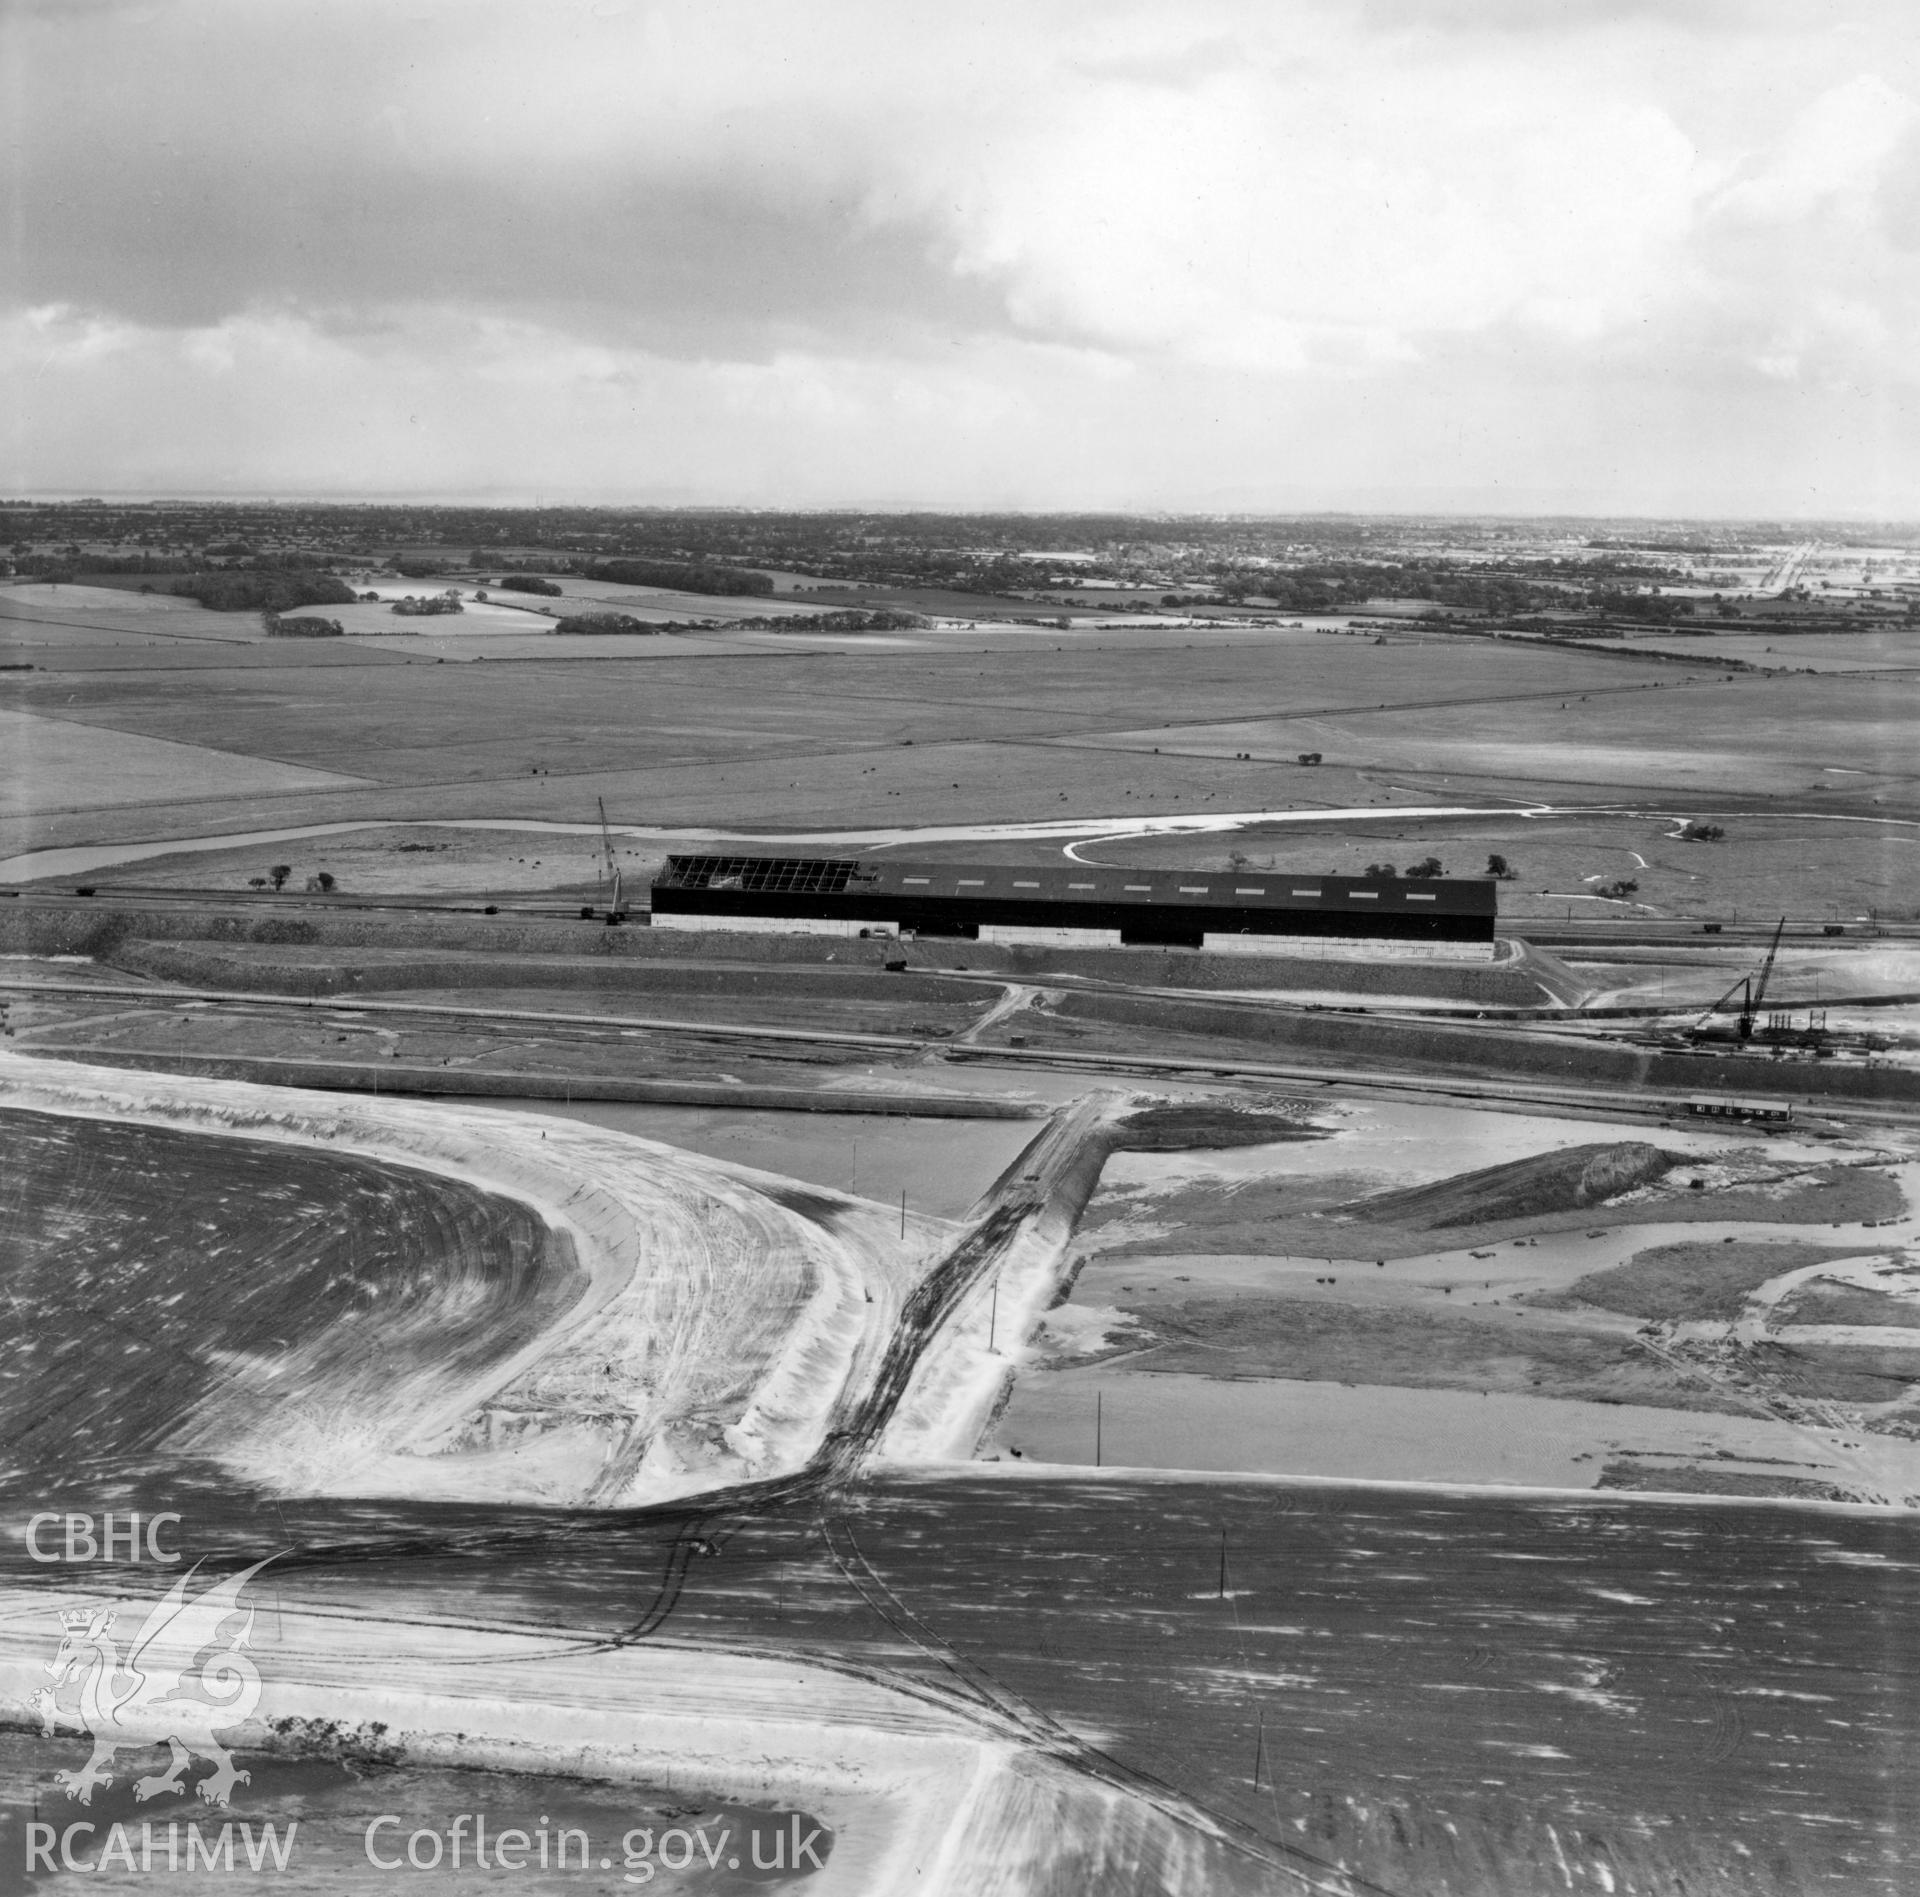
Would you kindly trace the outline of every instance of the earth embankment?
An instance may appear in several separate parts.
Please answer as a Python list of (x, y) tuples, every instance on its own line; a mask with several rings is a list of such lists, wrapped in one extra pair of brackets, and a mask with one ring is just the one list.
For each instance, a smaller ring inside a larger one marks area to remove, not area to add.
[(1338, 1208), (1342, 1213), (1406, 1228), (1435, 1230), (1541, 1216), (1597, 1205), (1660, 1178), (1680, 1162), (1679, 1157), (1646, 1143), (1629, 1141), (1578, 1146), (1510, 1161), (1421, 1186), (1367, 1197)]
[(620, 960), (599, 957), (510, 955), (484, 951), (438, 951), (428, 954), (402, 949), (157, 941), (134, 938), (116, 945), (107, 958), (119, 969), (173, 983), (241, 992), (327, 995), (435, 990), (564, 990), (592, 994), (690, 996), (866, 998), (933, 1003), (953, 1002), (955, 985), (932, 976), (873, 969), (700, 961)]
[(178, 1053), (124, 1048), (67, 1049), (40, 1045), (34, 1050), (41, 1058), (124, 1067), (138, 1071), (335, 1092), (436, 1099), (459, 1098), (543, 1099), (944, 1119), (1021, 1120), (1037, 1118), (1042, 1110), (1035, 1103), (974, 1093), (758, 1085), (679, 1078), (651, 1078), (578, 1072), (494, 1071), (465, 1065), (455, 1072), (444, 1065), (416, 1066), (401, 1062), (327, 1061), (289, 1057)]
[(1343, 992), (1501, 1007), (1538, 1007), (1584, 988), (1563, 964), (1524, 943), (1506, 944), (1495, 961), (1470, 963), (1330, 958), (1303, 944), (1287, 954), (1234, 955), (1152, 948), (1071, 949), (942, 938), (909, 939), (654, 930), (639, 915), (627, 927), (607, 928), (601, 915), (580, 919), (328, 906), (308, 901), (157, 903), (107, 893), (96, 899), (47, 898), (0, 904), (0, 951), (41, 955), (84, 954), (111, 961), (124, 943), (273, 944), (342, 950), (411, 950), (622, 963), (668, 961), (786, 966), (829, 963), (879, 972), (887, 962), (905, 961), (909, 973), (954, 969), (1032, 980), (1056, 974), (1150, 988)]
[(1194, 1047), (1197, 1065), (1215, 1051), (1262, 1059), (1285, 1058), (1291, 1053), (1311, 1060), (1554, 1083), (1576, 1087), (1901, 1102), (1920, 1100), (1920, 1071), (1837, 1062), (1777, 1061), (1754, 1057), (1662, 1053), (1643, 1047), (1483, 1025), (1382, 1019), (1341, 1012), (1286, 1009), (1168, 996), (1072, 990), (1060, 997), (1052, 1012), (1064, 1022), (1150, 1030), (1169, 1037), (1161, 1050), (1171, 1055)]

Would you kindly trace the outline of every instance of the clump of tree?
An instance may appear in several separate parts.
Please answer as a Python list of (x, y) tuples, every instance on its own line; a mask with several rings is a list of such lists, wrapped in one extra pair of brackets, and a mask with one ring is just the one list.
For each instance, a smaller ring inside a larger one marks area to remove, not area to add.
[(405, 559), (397, 558), (391, 562), (392, 567), (401, 577), (411, 579), (423, 579), (441, 576), (448, 570), (443, 562), (421, 559)]
[(1430, 855), (1419, 862), (1407, 867), (1404, 873), (1408, 879), (1433, 879), (1442, 877), (1445, 873), (1441, 859)]
[(344, 629), (340, 620), (314, 616), (282, 617), (269, 613), (265, 616), (265, 629), (268, 637), (285, 638), (343, 637)]
[(255, 555), (247, 564), (253, 569), (260, 571), (311, 571), (330, 570), (331, 563), (329, 555), (320, 552), (301, 549), (284, 549)]
[(344, 582), (329, 574), (310, 572), (223, 570), (192, 575), (173, 584), (174, 595), (192, 598), (213, 611), (253, 611), (280, 614), (305, 606), (355, 603), (356, 595)]
[(1695, 608), (1692, 600), (1659, 593), (1627, 593), (1609, 590), (1597, 590), (1589, 596), (1589, 604), (1604, 615), (1656, 624), (1668, 623), (1677, 618), (1694, 616)]
[(1502, 853), (1493, 853), (1488, 856), (1486, 874), (1498, 880), (1516, 880), (1519, 872)]
[(85, 554), (77, 563), (71, 555), (47, 554), (26, 554), (17, 560), (16, 569), (22, 576), (46, 579), (55, 574), (62, 574), (70, 581), (76, 571), (83, 570), (90, 575), (110, 575), (178, 573), (186, 563), (178, 559), (169, 560), (146, 554), (137, 553), (128, 555)]
[(273, 865), (268, 874), (272, 889), (276, 891), (282, 889), (292, 872), (292, 865)]
[(837, 632), (850, 633), (929, 629), (934, 623), (925, 616), (897, 609), (840, 609), (816, 614), (779, 617), (757, 616), (728, 621), (730, 625), (743, 629), (782, 632)]
[(1368, 864), (1362, 874), (1365, 880), (1389, 880), (1398, 878), (1398, 871), (1393, 864), (1385, 862), (1377, 862)]
[(537, 595), (558, 597), (563, 595), (564, 589), (552, 581), (530, 574), (506, 574), (497, 583), (499, 589)]
[(766, 574), (705, 562), (687, 564), (647, 560), (617, 559), (588, 563), (583, 570), (587, 579), (601, 582), (715, 595), (772, 595), (775, 583)]
[(310, 876), (305, 885), (306, 893), (331, 894), (336, 888), (336, 880), (332, 873), (322, 870)]
[(663, 629), (657, 624), (640, 620), (631, 615), (608, 611), (600, 611), (565, 616), (556, 621), (551, 630), (557, 635), (655, 634)]
[(1694, 820), (1685, 824), (1678, 834), (1681, 839), (1689, 841), (1712, 842), (1723, 840), (1725, 833), (1724, 828), (1720, 825)]
[(1623, 878), (1612, 882), (1599, 885), (1594, 893), (1604, 899), (1623, 900), (1633, 895), (1639, 886), (1636, 880)]
[(445, 593), (423, 597), (408, 595), (394, 602), (390, 609), (395, 614), (406, 616), (428, 616), (463, 613), (464, 608), (458, 593), (450, 589)]

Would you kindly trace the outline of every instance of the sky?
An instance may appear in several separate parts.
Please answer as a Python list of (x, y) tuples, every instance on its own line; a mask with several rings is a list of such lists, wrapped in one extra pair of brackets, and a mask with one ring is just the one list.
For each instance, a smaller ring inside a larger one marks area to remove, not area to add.
[(0, 492), (272, 495), (754, 506), (1300, 511), (1323, 508), (1912, 519), (1920, 501), (1920, 26), (1903, 0), (770, 0), (0, 0), (5, 235), (0, 254)]

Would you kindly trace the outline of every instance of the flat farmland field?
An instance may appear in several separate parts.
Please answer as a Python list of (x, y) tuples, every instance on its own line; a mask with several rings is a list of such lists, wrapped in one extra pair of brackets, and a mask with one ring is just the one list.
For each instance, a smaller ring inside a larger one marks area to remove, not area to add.
[(347, 773), (242, 754), (211, 746), (116, 731), (67, 719), (0, 709), (0, 748), (9, 764), (0, 780), (0, 815), (13, 816), (48, 810), (167, 806), (204, 798), (229, 798), (240, 792), (268, 796), (355, 787), (367, 781)]
[[(510, 635), (543, 632), (547, 623), (539, 615), (467, 597), (458, 615), (407, 616), (394, 613), (392, 603), (403, 595), (390, 589), (381, 602), (362, 601), (302, 609), (314, 615), (339, 621), (346, 636), (397, 638), (458, 632), (473, 635)], [(416, 596), (431, 593), (433, 582), (424, 582), (410, 589)], [(257, 615), (246, 615), (253, 620), (256, 633), (260, 629)]]
[[(355, 829), (342, 833), (157, 857), (140, 863), (127, 879), (155, 889), (240, 889), (278, 863), (288, 864), (295, 889), (319, 869), (332, 874), (343, 891), (357, 895), (501, 895), (580, 887), (583, 901), (605, 898), (602, 849), (597, 831), (570, 835), (404, 825)], [(627, 879), (635, 878), (660, 860), (658, 851), (643, 853), (619, 843), (615, 854)]]
[[(1920, 829), (1839, 815), (1748, 812), (1726, 818), (1722, 840), (1706, 843), (1679, 839), (1680, 820), (1648, 813), (1413, 818), (1383, 810), (1376, 821), (1318, 826), (1276, 825), (1205, 838), (1144, 837), (1099, 843), (1081, 852), (1091, 862), (1222, 871), (1233, 868), (1360, 876), (1370, 864), (1387, 861), (1402, 869), (1436, 855), (1450, 876), (1483, 876), (1490, 855), (1502, 855), (1516, 873), (1498, 892), (1502, 917), (1591, 920), (1603, 915), (1765, 916), (1771, 903), (1796, 916), (1904, 918), (1920, 913)], [(1627, 896), (1606, 899), (1595, 892), (1625, 880), (1637, 885)]]
[(1621, 643), (1627, 651), (1661, 651), (1711, 666), (1717, 659), (1729, 659), (1764, 668), (1811, 669), (1818, 673), (1920, 669), (1920, 631), (1897, 628), (1843, 633), (1793, 634), (1757, 625), (1749, 630), (1709, 635), (1666, 634), (1633, 637)]
[[(520, 593), (473, 581), (455, 581), (470, 600), (475, 590), (486, 590), (493, 601), (508, 599), (540, 610), (568, 612), (600, 608), (630, 612), (636, 616), (708, 621), (748, 617), (802, 616), (825, 610), (824, 605), (778, 595), (750, 594), (709, 594), (658, 587), (624, 585), (569, 573), (537, 575), (560, 589), (559, 596)], [(392, 591), (391, 583), (382, 582), (381, 591)], [(498, 570), (503, 574), (515, 571), (508, 565)]]
[(0, 587), (0, 649), (23, 647), (15, 659), (33, 662), (36, 654), (57, 654), (98, 645), (164, 646), (187, 640), (243, 644), (262, 635), (257, 614), (212, 612), (192, 601), (170, 596), (82, 586), (17, 585)]
[[(1914, 801), (1907, 740), (1919, 702), (1908, 682), (1689, 674), (1670, 660), (1629, 659), (1437, 634), (1378, 643), (1325, 631), (1181, 628), (912, 634), (871, 646), (856, 638), (800, 647), (769, 633), (619, 641), (645, 650), (643, 665), (612, 652), (547, 659), (548, 637), (440, 633), (452, 621), (411, 622), (435, 630), (394, 639), (172, 646), (166, 654), (101, 648), (36, 655), (34, 671), (0, 674), (0, 705), (92, 729), (338, 774), (324, 782), (251, 783), (188, 809), (94, 810), (56, 787), (0, 829), (0, 850), (373, 818), (591, 820), (599, 796), (616, 822), (760, 831), (1178, 816), (1439, 803), (1612, 802), (1629, 793), (1696, 810), (1819, 794), (1821, 810), (1898, 814)], [(1314, 771), (1295, 762), (1308, 749), (1326, 758)]]
[(1911, 789), (1914, 782), (1913, 732), (1920, 709), (1920, 680), (1665, 677), (1651, 680), (1643, 693), (1590, 693), (1584, 680), (1570, 681), (1566, 697), (1521, 698), (1511, 673), (1507, 695), (1489, 688), (1478, 700), (1399, 709), (1392, 704), (1239, 719), (1217, 725), (1119, 731), (1091, 741), (1132, 748), (1155, 740), (1204, 753), (1280, 757), (1307, 747), (1359, 768), (1406, 770), (1476, 781), (1558, 785), (1577, 792), (1744, 792)]

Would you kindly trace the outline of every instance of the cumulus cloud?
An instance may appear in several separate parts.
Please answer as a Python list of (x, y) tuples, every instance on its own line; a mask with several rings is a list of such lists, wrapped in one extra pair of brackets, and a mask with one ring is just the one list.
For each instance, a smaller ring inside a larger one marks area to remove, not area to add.
[[(601, 491), (659, 497), (1205, 504), (1206, 496), (1343, 493), (1419, 456), (1435, 486), (1539, 492), (1604, 469), (1623, 500), (1665, 479), (1708, 507), (1727, 479), (1716, 453), (1640, 419), (1711, 390), (1723, 430), (1796, 458), (1781, 480), (1833, 495), (1793, 388), (1843, 392), (1832, 416), (1909, 384), (1920, 355), (1920, 81), (1900, 8), (1865, 3), (1663, 7), (1130, 0), (941, 7), (841, 0), (800, 8), (738, 0), (422, 0), (98, 2), (0, 14), (0, 59), (17, 105), (5, 370), (17, 408), (15, 485), (177, 482), (202, 487), (218, 469), (270, 486)], [(1856, 504), (1894, 490), (1920, 429), (1877, 430)]]
[(1778, 140), (1758, 154), (1749, 175), (1728, 186), (1713, 207), (1721, 213), (1766, 222), (1783, 222), (1827, 209), (1856, 221), (1864, 219), (1892, 161), (1909, 141), (1920, 113), (1913, 99), (1894, 89), (1876, 74), (1863, 74), (1819, 94), (1794, 117)]

